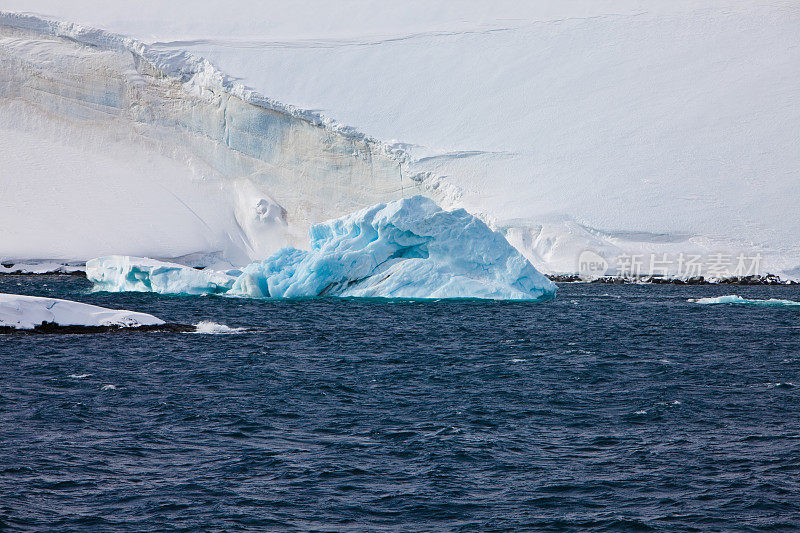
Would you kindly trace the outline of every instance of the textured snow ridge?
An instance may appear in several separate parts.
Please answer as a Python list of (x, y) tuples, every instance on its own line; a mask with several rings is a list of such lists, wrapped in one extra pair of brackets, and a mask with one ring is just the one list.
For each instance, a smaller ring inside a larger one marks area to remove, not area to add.
[(93, 282), (95, 291), (118, 292), (154, 292), (164, 294), (186, 294), (195, 295), (225, 293), (232, 287), (236, 278), (225, 273), (206, 269), (200, 270), (182, 265), (145, 258), (133, 258), (125, 256), (110, 256), (89, 260), (86, 265), (87, 279)]
[(310, 251), (286, 248), (263, 262), (249, 265), (235, 283), (230, 294), (255, 297), (304, 297), (326, 295), (367, 297), (536, 299), (554, 296), (556, 286), (541, 274), (498, 233), (492, 231), (481, 221), (463, 210), (445, 211), (428, 198), (416, 197), (374, 206), (342, 218), (313, 226), (310, 231)]
[[(403, 171), (404, 154), (311, 112), (285, 106), (259, 95), (213, 68), (208, 61), (183, 53), (157, 51), (139, 41), (102, 31), (25, 15), (0, 12), (0, 167), (7, 190), (13, 191), (0, 213), (0, 226), (10, 228), (11, 237), (0, 241), (0, 258), (19, 260), (34, 258), (83, 260), (113, 253), (171, 258), (192, 254), (214, 254), (240, 266), (265, 257), (286, 245), (299, 245), (312, 223), (334, 218), (374, 204), (414, 194), (421, 186)], [(49, 217), (41, 217), (33, 206), (47, 206)]]
[(224, 294), (232, 296), (259, 298), (285, 298), (329, 296), (404, 298), (454, 298), (545, 299), (554, 296), (557, 287), (538, 271), (498, 233), (464, 210), (445, 211), (429, 198), (417, 196), (367, 208), (347, 216), (312, 226), (310, 230), (310, 252), (289, 247), (280, 250), (265, 261), (249, 264), (238, 277), (207, 269), (201, 270), (144, 258), (112, 256), (87, 261), (87, 278), (95, 283), (94, 290), (119, 291), (144, 291), (168, 294)]
[(790, 300), (776, 299), (747, 299), (737, 295), (725, 295), (725, 296), (701, 298), (697, 299), (688, 299), (689, 302), (705, 305), (726, 304), (733, 304), (748, 305), (770, 307), (800, 307), (800, 302)]
[(116, 310), (67, 300), (8, 294), (0, 294), (0, 328), (26, 329), (30, 330), (45, 323), (61, 326), (90, 326), (135, 327), (143, 326), (164, 325), (164, 321), (152, 315), (124, 310)]

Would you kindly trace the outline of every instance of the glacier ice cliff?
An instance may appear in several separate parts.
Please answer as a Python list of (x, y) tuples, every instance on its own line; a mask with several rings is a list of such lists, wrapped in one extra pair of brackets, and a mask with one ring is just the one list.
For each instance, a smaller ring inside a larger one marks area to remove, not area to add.
[(328, 296), (401, 298), (453, 298), (544, 299), (554, 296), (557, 287), (536, 269), (498, 233), (464, 210), (446, 211), (425, 196), (416, 196), (366, 208), (352, 214), (312, 226), (310, 230), (310, 251), (288, 247), (280, 250), (266, 260), (248, 265), (237, 278), (215, 271), (195, 269), (148, 259), (113, 256), (92, 260), (87, 263), (87, 277), (95, 283), (95, 289), (113, 291), (149, 291), (163, 293), (207, 294), (222, 293), (232, 296), (260, 298), (286, 298)]
[[(13, 228), (0, 242), (0, 258), (82, 260), (114, 253), (169, 258), (193, 254), (214, 254), (240, 266), (264, 257), (286, 245), (300, 245), (312, 223), (338, 217), (364, 207), (414, 194), (419, 185), (402, 171), (402, 156), (379, 142), (311, 112), (271, 101), (218, 71), (207, 61), (189, 54), (157, 50), (132, 38), (33, 16), (0, 12), (0, 168), (5, 190), (14, 192), (0, 199), (0, 227)], [(32, 206), (47, 207), (48, 217)]]

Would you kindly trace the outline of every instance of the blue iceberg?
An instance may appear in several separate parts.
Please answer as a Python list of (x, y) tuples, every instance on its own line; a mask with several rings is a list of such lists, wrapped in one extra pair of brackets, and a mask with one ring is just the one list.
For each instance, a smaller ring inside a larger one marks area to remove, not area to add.
[(493, 231), (484, 223), (464, 210), (445, 211), (429, 198), (416, 196), (384, 204), (380, 204), (338, 219), (315, 225), (310, 228), (310, 251), (286, 247), (264, 261), (247, 266), (228, 294), (257, 298), (332, 296), (403, 298), (458, 298), (539, 299), (553, 297), (557, 287), (538, 271), (500, 234)]
[(110, 256), (87, 261), (87, 276), (98, 291), (144, 291), (168, 294), (224, 294), (232, 296), (259, 298), (288, 298), (326, 296), (404, 298), (448, 298), (545, 299), (554, 296), (557, 287), (532, 266), (504, 237), (464, 210), (446, 211), (426, 197), (416, 196), (364, 209), (341, 218), (315, 225), (310, 228), (310, 251), (286, 247), (265, 260), (245, 267), (238, 276), (208, 269), (200, 270), (173, 263), (123, 256)]
[(183, 294), (196, 295), (226, 293), (233, 285), (236, 277), (214, 270), (199, 270), (188, 266), (151, 259), (116, 255), (92, 259), (86, 263), (86, 274), (88, 279), (94, 283), (94, 290), (112, 292), (153, 292), (165, 294)]

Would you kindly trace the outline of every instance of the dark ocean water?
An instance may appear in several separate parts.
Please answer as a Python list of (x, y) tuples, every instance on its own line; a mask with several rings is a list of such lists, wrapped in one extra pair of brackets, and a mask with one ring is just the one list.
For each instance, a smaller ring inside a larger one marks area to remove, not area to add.
[(169, 321), (195, 323), (203, 319), (251, 329), (239, 334), (118, 333), (87, 335), (0, 336), (0, 529), (64, 531), (266, 530), (405, 531), (586, 530), (794, 530), (800, 527), (800, 309), (742, 306), (703, 306), (686, 302), (690, 298), (735, 293), (746, 297), (800, 299), (800, 287), (765, 287), (561, 285), (558, 299), (544, 303), (457, 301), (422, 302), (336, 300), (262, 301), (206, 297), (169, 297), (146, 294), (88, 294), (86, 279), (63, 277), (4, 277), (0, 277), (0, 291), (59, 297), (153, 313)]

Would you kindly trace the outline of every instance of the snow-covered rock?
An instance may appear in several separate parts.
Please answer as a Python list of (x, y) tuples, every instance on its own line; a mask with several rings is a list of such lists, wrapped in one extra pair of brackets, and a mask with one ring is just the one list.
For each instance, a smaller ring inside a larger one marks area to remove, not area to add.
[(90, 260), (86, 264), (87, 279), (94, 283), (94, 289), (98, 291), (117, 292), (133, 291), (138, 292), (153, 292), (165, 294), (189, 294), (194, 295), (224, 293), (231, 288), (236, 278), (223, 272), (206, 269), (202, 270), (174, 263), (165, 262), (147, 258), (140, 258), (125, 256), (108, 256)]
[(540, 273), (499, 234), (488, 228), (485, 223), (463, 210), (445, 211), (429, 198), (417, 196), (411, 198), (374, 206), (345, 217), (313, 226), (310, 231), (310, 252), (287, 247), (265, 261), (247, 266), (228, 294), (255, 297), (306, 297), (324, 295), (370, 297), (535, 299), (554, 296), (556, 286)]
[(163, 320), (149, 314), (123, 310), (117, 310), (66, 300), (1, 293), (0, 298), (0, 329), (7, 328), (25, 330), (31, 330), (43, 324), (48, 324), (60, 326), (82, 326), (93, 327), (104, 326), (133, 328), (143, 326), (154, 326), (166, 324)]

